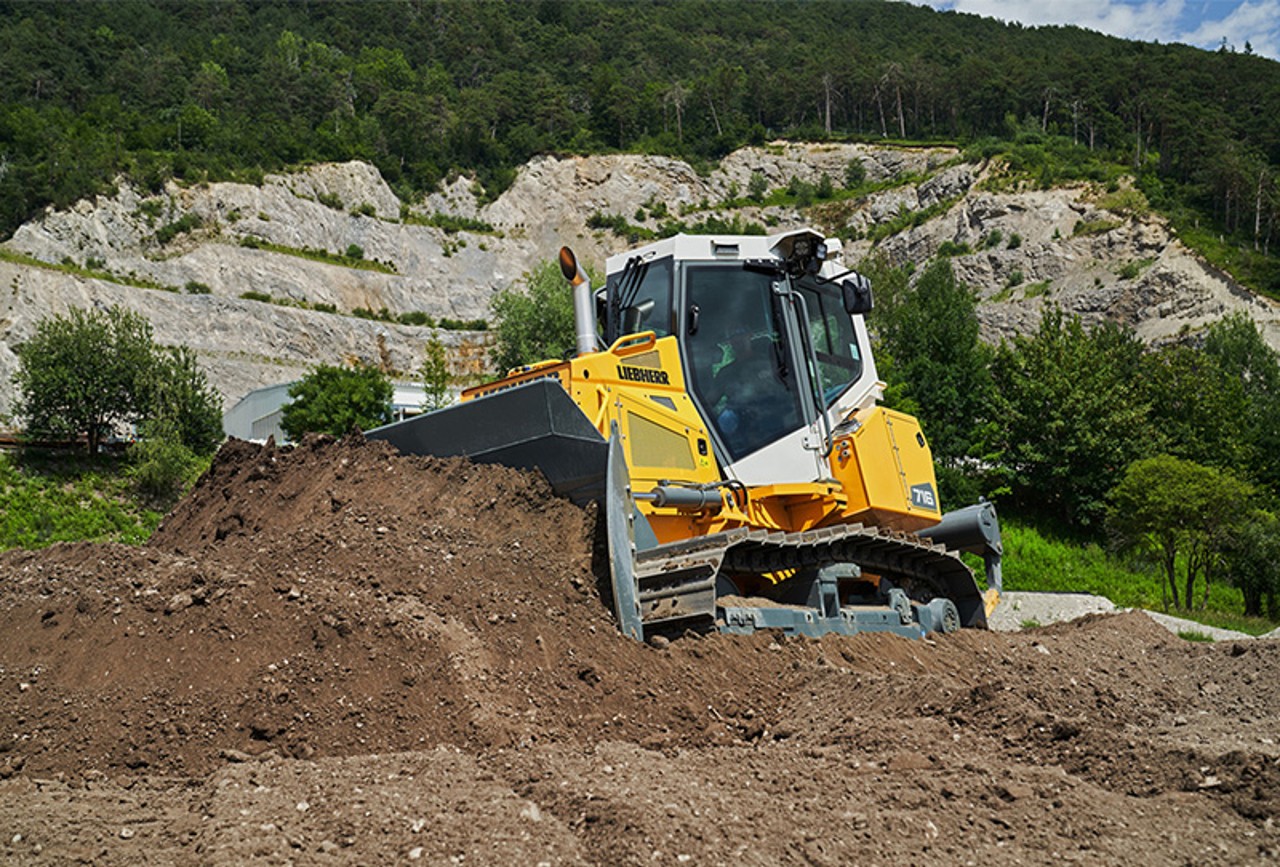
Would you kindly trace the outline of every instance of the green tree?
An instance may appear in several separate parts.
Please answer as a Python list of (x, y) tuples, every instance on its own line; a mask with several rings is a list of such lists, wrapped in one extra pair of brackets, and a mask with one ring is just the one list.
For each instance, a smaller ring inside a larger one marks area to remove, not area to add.
[(1280, 355), (1264, 341), (1255, 323), (1245, 313), (1237, 312), (1211, 325), (1206, 335), (1204, 352), (1215, 359), (1230, 387), (1243, 389), (1243, 411), (1214, 421), (1225, 426), (1242, 428), (1251, 450), (1246, 459), (1249, 475), (1275, 492), (1280, 492)]
[(1271, 512), (1256, 510), (1245, 519), (1234, 533), (1226, 537), (1224, 549), (1227, 578), (1242, 591), (1245, 616), (1263, 616), (1265, 601), (1267, 614), (1273, 619), (1280, 618), (1280, 520)]
[(981, 491), (964, 469), (979, 457), (988, 438), (995, 393), (989, 371), (990, 349), (980, 341), (976, 294), (955, 278), (950, 261), (942, 258), (931, 264), (899, 300), (893, 288), (883, 294), (890, 299), (888, 310), (876, 328), (892, 362), (892, 375), (901, 389), (890, 392), (897, 408), (918, 414), (931, 443), (944, 499), (962, 503), (974, 500)]
[(282, 409), (281, 428), (291, 440), (299, 440), (307, 433), (326, 433), (341, 437), (354, 428), (366, 430), (388, 423), (391, 419), (391, 403), (394, 391), (392, 384), (380, 370), (369, 365), (360, 365), (354, 368), (330, 365), (319, 365), (302, 379), (291, 386), (288, 392), (291, 401)]
[[(1121, 549), (1155, 557), (1160, 566), (1166, 608), (1171, 600), (1174, 607), (1192, 608), (1197, 580), (1204, 579), (1204, 597), (1207, 601), (1209, 581), (1230, 540), (1243, 526), (1255, 488), (1232, 473), (1167, 455), (1162, 455), (1133, 462), (1126, 470), (1122, 479), (1110, 493), (1107, 525)], [(1179, 566), (1183, 585), (1181, 597), (1179, 591)]]
[(844, 181), (846, 189), (855, 189), (864, 183), (866, 179), (866, 168), (862, 161), (858, 159), (853, 159), (848, 162), (845, 170)]
[(1152, 436), (1148, 422), (1149, 407), (1140, 380), (1143, 347), (1131, 331), (1109, 323), (1087, 330), (1077, 317), (1067, 318), (1056, 306), (1046, 309), (1037, 332), (1000, 345), (991, 367), (998, 394), (994, 431), (999, 463), (1007, 477), (1018, 505), (1027, 513), (1056, 520), (1077, 531), (1100, 528), (1106, 508), (1106, 495), (1133, 461), (1151, 454)]
[(447, 407), (452, 401), (449, 392), (450, 376), (445, 347), (434, 329), (425, 346), (424, 360), (420, 370), (424, 388), (424, 398), (422, 406), (425, 412)]
[(496, 295), (492, 303), (495, 339), (492, 355), (494, 366), (501, 372), (543, 360), (567, 358), (576, 348), (572, 291), (556, 262), (543, 261), (524, 277), (524, 286), (504, 289)]
[(30, 435), (41, 437), (63, 437), (86, 436), (89, 454), (96, 454), (101, 440), (118, 426), (137, 423), (147, 416), (158, 370), (151, 328), (145, 318), (116, 305), (104, 311), (72, 308), (66, 316), (55, 315), (38, 321), (33, 337), (15, 349), (20, 365), (13, 379), (18, 389), (17, 411)]
[(195, 352), (184, 346), (157, 348), (155, 375), (146, 416), (152, 419), (164, 420), (165, 425), (156, 429), (170, 432), (181, 445), (196, 455), (208, 455), (215, 451), (224, 438), (221, 397), (209, 384), (204, 372), (197, 366)]
[(1198, 348), (1180, 345), (1170, 345), (1148, 352), (1143, 359), (1143, 380), (1153, 434), (1161, 438), (1158, 448), (1170, 454), (1203, 464), (1226, 468), (1247, 468), (1253, 449), (1247, 424), (1223, 422), (1229, 419), (1246, 419), (1249, 414), (1242, 381), (1228, 375), (1217, 357)]

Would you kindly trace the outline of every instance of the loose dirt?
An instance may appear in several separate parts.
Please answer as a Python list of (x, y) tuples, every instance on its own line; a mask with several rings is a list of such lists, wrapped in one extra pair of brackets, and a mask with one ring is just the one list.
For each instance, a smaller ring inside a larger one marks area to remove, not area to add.
[(604, 569), (596, 516), (554, 496), (538, 476), (456, 459), (409, 458), (357, 438), (308, 440), (292, 450), (232, 442), (146, 546), (72, 545), (0, 554), (0, 860), (7, 864), (333, 864), (417, 861), (446, 864), (1060, 864), (1243, 864), (1275, 859), (1280, 850), (1280, 642), (1209, 644), (1184, 643), (1140, 614), (1101, 615), (1015, 634), (970, 631), (916, 642), (892, 637), (687, 636), (657, 648), (619, 636), (598, 591)]

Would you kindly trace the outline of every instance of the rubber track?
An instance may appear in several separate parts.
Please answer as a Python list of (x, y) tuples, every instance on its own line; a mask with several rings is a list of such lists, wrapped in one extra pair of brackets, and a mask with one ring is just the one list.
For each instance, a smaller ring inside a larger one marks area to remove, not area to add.
[(662, 545), (637, 553), (637, 577), (658, 575), (697, 554), (717, 554), (723, 556), (722, 569), (727, 572), (764, 573), (824, 566), (837, 563), (855, 563), (863, 570), (917, 589), (952, 598), (961, 611), (963, 621), (971, 621), (982, 610), (980, 593), (972, 573), (955, 552), (911, 534), (878, 527), (852, 524), (794, 533), (743, 528)]

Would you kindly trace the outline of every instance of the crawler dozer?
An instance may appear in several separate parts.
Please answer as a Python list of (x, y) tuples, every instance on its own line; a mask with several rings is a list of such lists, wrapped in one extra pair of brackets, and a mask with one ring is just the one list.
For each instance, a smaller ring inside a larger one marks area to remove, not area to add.
[[(606, 285), (594, 291), (570, 249), (561, 249), (561, 269), (573, 285), (577, 356), (521, 367), (498, 381), (467, 390), (457, 405), (369, 432), (409, 454), (466, 455), (474, 460), (542, 470), (557, 492), (579, 502), (598, 501), (607, 520), (613, 603), (621, 631), (637, 639), (692, 629), (745, 633), (764, 628), (806, 635), (887, 631), (911, 637), (985, 625), (1000, 586), (1001, 540), (994, 507), (984, 502), (944, 515), (940, 507), (930, 448), (918, 420), (885, 407), (864, 319), (873, 306), (868, 279), (841, 266), (840, 241), (801, 230), (767, 237), (678, 235), (608, 259)], [(980, 555), (987, 588), (984, 594), (961, 551)]]

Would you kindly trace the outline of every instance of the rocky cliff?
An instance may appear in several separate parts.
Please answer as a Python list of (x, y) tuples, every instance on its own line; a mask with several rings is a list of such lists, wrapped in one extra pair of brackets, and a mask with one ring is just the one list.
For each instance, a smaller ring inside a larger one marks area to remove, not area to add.
[[(782, 230), (806, 224), (858, 238), (904, 214), (930, 209), (931, 218), (888, 237), (846, 244), (845, 257), (852, 265), (875, 247), (895, 260), (923, 262), (947, 245), (959, 276), (978, 290), (985, 335), (992, 340), (1034, 327), (1046, 302), (1091, 318), (1121, 318), (1153, 342), (1201, 328), (1230, 310), (1243, 309), (1261, 323), (1271, 344), (1280, 346), (1280, 313), (1274, 303), (1250, 295), (1183, 247), (1161, 220), (1134, 207), (1132, 198), (1083, 186), (1045, 191), (1006, 189), (988, 166), (963, 163), (947, 149), (894, 149), (855, 145), (780, 144), (737, 151), (706, 177), (677, 160), (649, 156), (541, 157), (523, 167), (510, 189), (486, 203), (469, 181), (460, 178), (418, 204), (401, 203), (373, 167), (359, 163), (317, 166), (289, 175), (268, 175), (261, 184), (170, 185), (155, 195), (121, 182), (117, 194), (45, 214), (17, 230), (0, 261), (0, 417), (12, 407), (13, 346), (28, 337), (39, 318), (76, 306), (120, 304), (148, 316), (159, 342), (191, 345), (229, 406), (254, 387), (295, 379), (316, 363), (362, 360), (409, 377), (420, 364), (430, 329), (353, 315), (417, 313), (463, 321), (486, 318), (492, 297), (567, 242), (590, 264), (628, 245), (611, 231), (588, 229), (587, 218), (598, 211), (653, 230), (663, 218), (741, 217)], [(862, 162), (868, 180), (885, 182), (885, 188), (865, 198), (809, 207), (726, 207), (743, 196), (756, 172), (774, 189), (797, 179), (817, 184), (824, 174), (839, 186), (850, 161)], [(442, 330), (455, 374), (476, 375), (487, 361), (484, 333)]]

